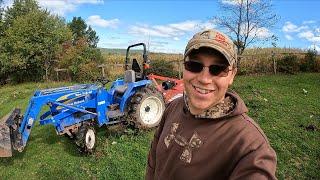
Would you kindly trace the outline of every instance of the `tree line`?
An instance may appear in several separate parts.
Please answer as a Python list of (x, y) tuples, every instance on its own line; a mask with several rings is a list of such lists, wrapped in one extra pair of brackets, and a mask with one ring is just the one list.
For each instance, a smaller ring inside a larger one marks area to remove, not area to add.
[(39, 81), (53, 77), (55, 68), (60, 68), (67, 69), (73, 81), (81, 81), (90, 80), (98, 76), (98, 72), (97, 65), (102, 63), (103, 59), (100, 50), (96, 47), (99, 39), (92, 27), (88, 26), (81, 17), (74, 17), (71, 22), (66, 22), (62, 17), (53, 14), (49, 11), (41, 8), (35, 0), (14, 0), (13, 5), (4, 9), (4, 1), (0, 0), (0, 84), (11, 82), (19, 83), (27, 81)]

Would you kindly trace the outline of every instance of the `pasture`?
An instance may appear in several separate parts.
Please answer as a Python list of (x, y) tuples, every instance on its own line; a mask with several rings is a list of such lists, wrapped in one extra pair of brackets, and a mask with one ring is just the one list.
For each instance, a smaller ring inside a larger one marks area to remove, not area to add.
[[(249, 109), (249, 114), (261, 126), (276, 152), (278, 157), (277, 178), (282, 179), (320, 179), (320, 100), (319, 96), (320, 82), (320, 73), (305, 73), (293, 75), (275, 75), (241, 76), (237, 77), (232, 88), (239, 93), (246, 103)], [(14, 157), (0, 159), (0, 179), (143, 179), (145, 174), (146, 158), (154, 130), (135, 132), (117, 125), (109, 128), (103, 127), (98, 130), (98, 142), (96, 150), (92, 155), (85, 156), (79, 153), (73, 141), (63, 136), (57, 136), (53, 127), (49, 126), (41, 126), (37, 125), (32, 129), (31, 136), (23, 153), (16, 153)], [(57, 83), (27, 83), (16, 85), (7, 85), (0, 87), (0, 117), (10, 112), (11, 108), (18, 107), (25, 109), (34, 90), (52, 87), (57, 87), (72, 84), (61, 82)], [(312, 125), (317, 128), (313, 129), (307, 128)]]

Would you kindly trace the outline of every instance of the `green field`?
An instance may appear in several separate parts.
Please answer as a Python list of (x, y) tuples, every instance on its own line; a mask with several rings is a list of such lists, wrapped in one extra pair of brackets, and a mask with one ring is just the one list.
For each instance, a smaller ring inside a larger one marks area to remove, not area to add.
[[(250, 111), (250, 116), (254, 118), (260, 125), (268, 137), (273, 147), (277, 153), (278, 159), (277, 178), (282, 179), (320, 179), (320, 97), (319, 93), (320, 87), (320, 73), (314, 74), (246, 76), (238, 76), (232, 89), (236, 90), (245, 101)], [(147, 153), (154, 131), (143, 131), (135, 134), (120, 127), (107, 128), (103, 127), (98, 130), (98, 142), (96, 152), (88, 156), (81, 155), (72, 141), (66, 137), (57, 136), (53, 127), (36, 125), (33, 129), (27, 146), (24, 152), (17, 154), (12, 158), (6, 158), (0, 159), (0, 179), (143, 179), (145, 171)], [(20, 107), (25, 108), (32, 94), (35, 89), (61, 86), (69, 83), (27, 83), (18, 85), (0, 87), (0, 118), (11, 111), (12, 107)], [(305, 129), (309, 124), (318, 127), (315, 131)]]

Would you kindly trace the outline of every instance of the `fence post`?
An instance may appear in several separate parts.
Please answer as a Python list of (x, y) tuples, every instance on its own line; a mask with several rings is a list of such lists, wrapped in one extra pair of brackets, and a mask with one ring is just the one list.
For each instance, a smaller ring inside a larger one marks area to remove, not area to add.
[(276, 62), (274, 57), (275, 55), (274, 51), (270, 52), (272, 53), (272, 57), (273, 65), (274, 73), (275, 75), (277, 70), (276, 69)]
[(182, 69), (180, 60), (178, 60), (178, 75), (179, 77), (177, 78), (181, 79), (181, 73)]

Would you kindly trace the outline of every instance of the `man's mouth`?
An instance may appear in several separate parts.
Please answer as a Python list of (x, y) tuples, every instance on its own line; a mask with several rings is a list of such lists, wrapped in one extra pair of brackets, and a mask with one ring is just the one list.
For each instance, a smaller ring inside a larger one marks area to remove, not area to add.
[(206, 89), (194, 86), (195, 85), (192, 85), (195, 90), (199, 93), (202, 94), (208, 94), (214, 91), (215, 90)]

